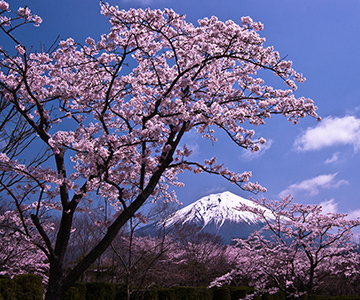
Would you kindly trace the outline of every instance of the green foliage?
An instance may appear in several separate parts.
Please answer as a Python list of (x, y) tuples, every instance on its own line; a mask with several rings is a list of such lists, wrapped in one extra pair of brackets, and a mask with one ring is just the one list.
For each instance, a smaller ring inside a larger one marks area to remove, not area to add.
[(15, 282), (12, 280), (11, 280), (9, 276), (1, 275), (0, 278), (0, 300), (16, 300), (16, 293), (15, 295), (16, 286)]
[(195, 287), (194, 289), (194, 293), (196, 297), (196, 298), (193, 299), (206, 300), (211, 299), (213, 298), (213, 294), (211, 290), (205, 287)]
[[(227, 286), (209, 289), (206, 287), (180, 287), (162, 288), (155, 287), (150, 290), (134, 290), (131, 294), (131, 300), (235, 300), (242, 299), (254, 292), (254, 288), (250, 287), (233, 287)], [(63, 298), (63, 300), (126, 300), (126, 290), (125, 285), (97, 282), (91, 283), (77, 283), (73, 285)], [(14, 289), (11, 286), (15, 284), (8, 278), (0, 278), (0, 300), (18, 300), (12, 293)], [(275, 294), (266, 294), (255, 296), (255, 300), (285, 300), (285, 295), (282, 291)], [(314, 300), (360, 300), (360, 296), (339, 296), (335, 297), (325, 296), (314, 296)], [(19, 299), (42, 299), (40, 298), (29, 298), (24, 297)], [(306, 295), (300, 299), (307, 300)], [(9, 294), (2, 294), (4, 290)]]
[(0, 276), (0, 300), (42, 300), (43, 296), (42, 277), (39, 275), (25, 274), (14, 276), (13, 280), (8, 276)]
[[(205, 287), (173, 287), (171, 288), (163, 289), (159, 289), (158, 292), (158, 300), (212, 300), (212, 291), (209, 289)], [(155, 299), (157, 298), (152, 298)]]
[(227, 287), (222, 287), (218, 288), (214, 288), (213, 291), (213, 300), (231, 300), (231, 293), (229, 288)]
[(156, 290), (148, 290), (150, 291), (145, 291), (145, 293), (143, 295), (142, 300), (151, 300), (158, 299), (158, 291)]
[(174, 289), (169, 288), (167, 289), (159, 289), (158, 292), (158, 300), (171, 300), (176, 299), (176, 294)]
[(229, 288), (231, 295), (231, 300), (237, 300), (245, 298), (247, 294), (251, 294), (254, 292), (254, 288), (250, 287), (230, 287), (229, 285), (228, 289)]
[[(151, 290), (141, 291), (136, 291), (131, 294), (131, 300), (157, 300), (158, 298), (158, 291), (157, 289), (153, 289)], [(125, 299), (124, 297), (123, 299)]]
[(116, 294), (114, 300), (125, 300), (126, 298), (127, 293), (126, 292), (126, 285), (124, 284), (117, 284), (116, 287)]
[(202, 287), (177, 287), (173, 289), (175, 289), (175, 293), (177, 297), (176, 299), (179, 300), (211, 300), (212, 298), (212, 294), (210, 290), (206, 288)]
[(86, 300), (111, 300), (115, 299), (116, 293), (116, 284), (97, 282), (93, 282), (91, 283), (87, 283), (86, 286)]
[(86, 300), (86, 294), (87, 290), (86, 285), (85, 283), (75, 283), (65, 294), (63, 298), (63, 300)]
[(26, 274), (20, 274), (22, 275), (13, 276), (15, 277), (11, 280), (15, 283), (16, 287), (16, 299), (19, 300), (42, 300), (43, 298), (42, 276), (40, 275)]
[(79, 291), (76, 287), (70, 287), (70, 288), (65, 294), (63, 298), (63, 300), (85, 300), (87, 299), (83, 298)]

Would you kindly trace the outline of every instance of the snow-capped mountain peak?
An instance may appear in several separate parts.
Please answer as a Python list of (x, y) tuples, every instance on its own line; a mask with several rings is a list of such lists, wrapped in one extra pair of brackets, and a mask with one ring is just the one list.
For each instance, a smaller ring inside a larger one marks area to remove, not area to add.
[[(172, 214), (168, 219), (165, 226), (171, 226), (177, 223), (181, 223), (194, 222), (204, 227), (211, 223), (213, 223), (218, 230), (225, 222), (236, 223), (245, 223), (249, 225), (252, 225), (260, 223), (255, 214), (247, 211), (241, 211), (235, 208), (240, 206), (241, 203), (251, 207), (258, 206), (257, 204), (250, 200), (245, 199), (230, 192), (227, 191), (222, 193), (208, 195), (185, 207)], [(265, 210), (265, 214), (271, 219), (271, 213), (264, 208), (261, 208)]]
[(166, 233), (163, 230), (165, 225), (167, 234), (173, 230), (182, 230), (182, 225), (193, 224), (199, 226), (199, 230), (209, 233), (218, 235), (223, 239), (224, 243), (230, 244), (234, 238), (240, 238), (247, 239), (255, 230), (260, 231), (266, 223), (258, 219), (257, 215), (248, 211), (241, 211), (237, 208), (243, 204), (252, 207), (260, 207), (260, 209), (265, 211), (266, 218), (270, 221), (274, 220), (272, 213), (268, 210), (252, 201), (243, 198), (227, 191), (222, 193), (208, 195), (181, 209), (164, 219), (140, 228), (138, 234), (156, 236)]

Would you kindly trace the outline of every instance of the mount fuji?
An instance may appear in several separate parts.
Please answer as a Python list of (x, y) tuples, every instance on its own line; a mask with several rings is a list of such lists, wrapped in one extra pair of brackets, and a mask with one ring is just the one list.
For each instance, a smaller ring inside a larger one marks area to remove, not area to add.
[[(214, 233), (222, 237), (227, 244), (231, 243), (232, 238), (247, 238), (255, 230), (259, 230), (266, 224), (257, 219), (257, 215), (253, 213), (236, 209), (241, 203), (253, 207), (258, 205), (252, 201), (243, 198), (227, 191), (222, 193), (208, 195), (177, 211), (165, 219), (153, 224), (143, 227), (142, 234), (148, 234), (152, 235), (154, 231), (159, 230), (165, 224), (167, 231), (176, 225), (180, 225), (188, 223), (198, 225), (205, 232)], [(265, 215), (270, 221), (272, 218), (270, 211), (263, 207), (260, 207), (265, 211)]]

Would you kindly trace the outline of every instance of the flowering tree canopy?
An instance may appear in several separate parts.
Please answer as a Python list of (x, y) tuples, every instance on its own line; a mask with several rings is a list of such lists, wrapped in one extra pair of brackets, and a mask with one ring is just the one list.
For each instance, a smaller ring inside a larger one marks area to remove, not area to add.
[[(0, 49), (1, 142), (0, 147), (1, 190), (14, 200), (20, 214), (22, 203), (31, 202), (33, 207), (31, 218), (43, 240), (42, 247), (50, 263), (49, 280), (46, 299), (58, 299), (82, 273), (109, 245), (119, 230), (149, 198), (175, 198), (168, 190), (170, 185), (181, 186), (176, 176), (185, 170), (216, 174), (246, 190), (256, 192), (266, 190), (258, 184), (249, 181), (250, 172), (234, 173), (211, 157), (203, 162), (190, 160), (191, 151), (181, 141), (190, 130), (216, 142), (216, 130), (224, 131), (236, 145), (256, 152), (266, 140), (254, 138), (253, 126), (265, 124), (265, 120), (273, 114), (281, 114), (294, 123), (306, 115), (316, 117), (316, 108), (310, 99), (294, 97), (297, 82), (304, 82), (303, 76), (292, 69), (292, 63), (281, 59), (279, 54), (271, 47), (264, 47), (264, 39), (257, 34), (263, 26), (247, 17), (242, 18), (240, 26), (232, 21), (222, 22), (215, 17), (198, 20), (197, 26), (185, 21), (185, 17), (169, 9), (163, 11), (134, 9), (126, 11), (101, 3), (101, 12), (109, 19), (111, 26), (110, 33), (102, 35), (98, 42), (89, 37), (82, 46), (70, 38), (60, 42), (56, 49), (45, 52), (30, 52), (15, 36), (15, 29), (23, 23), (41, 24), (41, 19), (27, 8), (11, 11), (7, 2), (0, 0), (0, 18), (2, 32), (15, 42), (16, 55), (11, 55), (13, 49)], [(120, 211), (101, 240), (76, 267), (65, 276), (63, 269), (63, 261), (71, 231), (73, 217), (81, 201), (91, 198), (95, 192)], [(50, 209), (59, 209), (62, 214), (55, 240), (51, 240), (43, 227), (44, 217)], [(285, 83), (286, 89), (278, 89), (267, 85), (257, 74), (259, 70), (269, 71)]]
[[(256, 232), (246, 240), (237, 240), (238, 252), (238, 259), (237, 268), (214, 281), (211, 285), (219, 285), (231, 282), (236, 276), (249, 277), (250, 283), (255, 286), (258, 292), (274, 292), (281, 290), (288, 296), (299, 296), (305, 292), (311, 300), (315, 290), (327, 276), (343, 274), (349, 280), (357, 275), (360, 257), (355, 245), (352, 241), (352, 228), (360, 225), (360, 219), (352, 220), (346, 219), (346, 215), (337, 213), (322, 213), (322, 206), (292, 203), (292, 198), (288, 196), (280, 201), (268, 201), (264, 199), (257, 202), (267, 209), (242, 205), (239, 209), (253, 212), (258, 215), (261, 220), (267, 223), (262, 233)], [(272, 218), (268, 218), (268, 210), (272, 211)]]
[[(35, 232), (30, 235), (30, 233), (22, 232), (23, 227), (19, 215), (14, 211), (9, 210), (0, 215), (0, 237), (1, 241), (0, 250), (0, 275), (5, 275), (12, 276), (20, 274), (28, 273), (41, 274), (45, 282), (47, 279), (47, 274), (48, 266), (44, 252), (41, 249), (41, 237)], [(25, 222), (28, 222), (26, 230), (34, 230), (34, 226), (28, 218)]]

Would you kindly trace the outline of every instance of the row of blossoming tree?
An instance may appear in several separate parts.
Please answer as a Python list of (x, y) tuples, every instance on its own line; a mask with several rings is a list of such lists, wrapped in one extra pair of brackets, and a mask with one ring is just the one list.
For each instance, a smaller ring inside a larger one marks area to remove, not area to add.
[[(246, 240), (236, 240), (235, 245), (224, 245), (220, 237), (202, 231), (200, 227), (188, 224), (178, 225), (173, 228), (159, 231), (159, 236), (153, 237), (134, 235), (135, 230), (145, 218), (131, 220), (129, 231), (121, 232), (111, 245), (81, 277), (81, 281), (101, 281), (123, 283), (127, 289), (127, 300), (140, 289), (148, 289), (155, 285), (165, 287), (176, 285), (192, 286), (248, 285), (255, 287), (255, 295), (249, 293), (249, 297), (264, 293), (282, 291), (287, 298), (296, 298), (306, 293), (310, 299), (315, 294), (338, 296), (339, 295), (354, 295), (360, 292), (357, 283), (360, 278), (360, 259), (358, 246), (352, 239), (351, 229), (359, 224), (359, 220), (347, 220), (343, 214), (323, 214), (320, 206), (291, 204), (290, 199), (286, 197), (283, 202), (274, 201), (257, 208), (241, 207), (258, 215), (263, 221), (269, 221), (262, 233), (256, 232)], [(0, 274), (16, 275), (22, 273), (35, 273), (43, 275), (45, 279), (48, 266), (43, 253), (23, 235), (17, 232), (21, 228), (17, 213), (7, 210), (0, 219), (0, 227), (2, 240), (0, 256)], [(98, 218), (92, 214), (83, 214), (81, 218), (77, 218), (73, 226), (77, 229), (71, 236), (64, 266), (70, 269), (86, 254), (89, 245), (94, 245), (101, 239), (102, 233), (107, 228), (94, 221)], [(161, 224), (166, 224), (166, 217)]]
[[(247, 17), (242, 18), (240, 26), (232, 21), (222, 22), (215, 17), (198, 20), (197, 26), (185, 21), (185, 17), (170, 10), (122, 10), (101, 2), (101, 11), (111, 24), (110, 32), (101, 36), (97, 42), (89, 37), (82, 45), (70, 38), (47, 51), (35, 51), (27, 48), (16, 34), (19, 26), (29, 22), (37, 26), (43, 21), (26, 7), (13, 10), (6, 1), (0, 0), (0, 25), (3, 41), (7, 38), (6, 46), (0, 47), (0, 148), (0, 190), (5, 200), (12, 200), (21, 228), (15, 232), (23, 235), (45, 255), (49, 263), (49, 275), (45, 299), (59, 300), (69, 288), (110, 245), (124, 224), (149, 200), (174, 199), (170, 186), (182, 186), (176, 176), (183, 171), (198, 173), (205, 172), (217, 175), (247, 191), (256, 192), (265, 190), (261, 185), (249, 181), (251, 173), (230, 170), (214, 158), (202, 162), (191, 160), (191, 152), (182, 141), (190, 131), (199, 133), (202, 137), (217, 142), (216, 133), (223, 131), (237, 146), (257, 152), (265, 140), (254, 136), (254, 126), (263, 125), (271, 115), (281, 114), (294, 123), (307, 115), (317, 118), (316, 109), (311, 99), (294, 97), (297, 82), (304, 82), (304, 77), (292, 69), (291, 62), (283, 60), (272, 47), (264, 47), (264, 39), (258, 33), (263, 26)], [(64, 261), (73, 229), (73, 221), (81, 212), (82, 205), (100, 197), (119, 213), (109, 222), (102, 237), (72, 269), (65, 272)], [(260, 70), (267, 71), (284, 82), (285, 90), (269, 86), (257, 75)], [(48, 219), (57, 210), (61, 220), (53, 226)]]
[(359, 280), (360, 264), (359, 246), (354, 242), (352, 229), (360, 225), (360, 219), (352, 220), (347, 218), (346, 214), (332, 213), (322, 213), (322, 206), (292, 203), (292, 198), (288, 196), (280, 200), (270, 201), (264, 199), (256, 201), (262, 206), (254, 207), (242, 205), (236, 209), (250, 211), (257, 215), (259, 219), (267, 224), (260, 232), (255, 231), (248, 239), (244, 240), (239, 239), (235, 240), (238, 254), (237, 265), (234, 269), (213, 281), (210, 286), (220, 286), (224, 284), (230, 284), (235, 280), (245, 281), (255, 287), (255, 294), (272, 293), (280, 291), (284, 293), (286, 298), (298, 298), (305, 293), (310, 300), (323, 284), (332, 277), (342, 278), (341, 282), (351, 282), (355, 284)]

